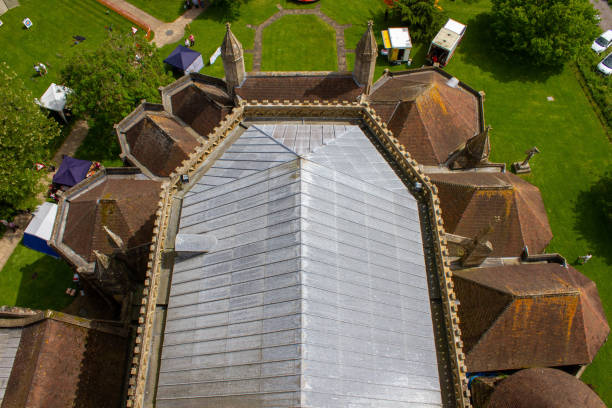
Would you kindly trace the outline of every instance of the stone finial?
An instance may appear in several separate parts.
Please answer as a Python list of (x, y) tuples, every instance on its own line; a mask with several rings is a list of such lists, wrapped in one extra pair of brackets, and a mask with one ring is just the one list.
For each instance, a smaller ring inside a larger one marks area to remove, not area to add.
[(103, 226), (103, 229), (107, 235), (109, 239), (115, 246), (117, 248), (123, 251), (127, 250), (126, 249), (126, 246), (124, 242), (121, 237), (120, 237), (109, 229), (107, 226)]
[(223, 62), (225, 73), (225, 80), (227, 85), (227, 89), (230, 94), (234, 95), (234, 88), (242, 84), (246, 76), (243, 54), (243, 48), (241, 44), (232, 32), (229, 21), (226, 25), (226, 33), (221, 48), (221, 55)]
[(486, 126), (486, 128), (468, 140), (465, 145), (457, 155), (453, 157), (450, 167), (454, 169), (462, 168), (464, 169), (473, 168), (482, 163), (486, 163), (490, 154), (491, 149), (490, 144), (489, 133), (492, 128), (490, 126)]
[(93, 252), (96, 258), (96, 264), (99, 264), (99, 266), (106, 270), (110, 267), (111, 261), (111, 260), (108, 256), (97, 250), (93, 250)]
[(490, 154), (490, 142), (489, 133), (492, 128), (488, 124), (483, 131), (479, 133), (468, 141), (466, 147), (466, 154), (472, 159), (481, 163), (487, 161)]
[(373, 31), (373, 23), (370, 19), (368, 23), (368, 28), (359, 41), (355, 50), (355, 64), (353, 72), (353, 78), (358, 85), (365, 86), (365, 94), (369, 94), (372, 83), (378, 53), (378, 49)]

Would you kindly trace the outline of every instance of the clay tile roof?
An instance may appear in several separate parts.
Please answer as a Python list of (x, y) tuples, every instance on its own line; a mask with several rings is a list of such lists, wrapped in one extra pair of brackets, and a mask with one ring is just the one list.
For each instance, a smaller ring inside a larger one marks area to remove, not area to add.
[(126, 141), (130, 150), (130, 154), (156, 176), (167, 177), (181, 162), (189, 157), (189, 153), (193, 151), (199, 143), (196, 137), (188, 132), (180, 124), (170, 117), (153, 114), (149, 114), (126, 132)]
[(123, 383), (127, 353), (127, 339), (116, 335), (50, 319), (46, 319), (42, 321), (24, 328), (19, 346), (2, 404), (2, 408), (49, 407), (109, 408), (121, 406)]
[(496, 387), (490, 397), (487, 408), (605, 408), (606, 406), (596, 393), (580, 380), (573, 376), (560, 370), (548, 368), (531, 368), (526, 370), (522, 370), (502, 380)]
[(130, 178), (121, 178), (105, 177), (101, 183), (95, 183), (85, 191), (74, 198), (67, 197), (68, 210), (63, 231), (62, 242), (88, 262), (93, 262), (95, 257), (92, 251), (95, 249), (108, 254), (113, 252), (114, 248), (109, 241), (103, 229), (105, 225), (123, 239), (128, 249), (136, 247), (150, 242), (152, 237), (153, 225), (158, 202), (161, 183), (156, 181), (148, 180), (138, 180)]
[(559, 366), (589, 364), (605, 341), (609, 328), (595, 283), (570, 266), (566, 268), (556, 263), (542, 264), (538, 263), (460, 270), (455, 272), (455, 289), (460, 302), (459, 315), (467, 367), (470, 372), (506, 370), (537, 366)]
[(238, 95), (247, 100), (291, 100), (319, 100), (356, 101), (358, 96), (362, 93), (362, 88), (355, 83), (352, 76), (336, 75), (323, 75), (301, 76), (248, 76), (242, 86), (234, 90)]
[(233, 105), (233, 100), (223, 91), (211, 85), (203, 84), (193, 84), (172, 95), (171, 100), (173, 113), (190, 126), (198, 133), (203, 136), (207, 136), (231, 110)]
[(419, 163), (426, 165), (437, 165), (445, 162), (451, 154), (481, 130), (482, 125), (479, 118), (479, 99), (471, 92), (460, 86), (453, 88), (447, 85), (448, 78), (434, 70), (425, 70), (384, 77), (375, 84), (369, 99), (371, 105), (388, 125), (388, 127)]
[(493, 229), (486, 237), (493, 245), (492, 257), (519, 256), (526, 245), (532, 253), (542, 253), (552, 238), (552, 232), (549, 225), (545, 207), (538, 188), (510, 173), (464, 172), (428, 174), (437, 187), (446, 230), (450, 233), (472, 238), (490, 225)]

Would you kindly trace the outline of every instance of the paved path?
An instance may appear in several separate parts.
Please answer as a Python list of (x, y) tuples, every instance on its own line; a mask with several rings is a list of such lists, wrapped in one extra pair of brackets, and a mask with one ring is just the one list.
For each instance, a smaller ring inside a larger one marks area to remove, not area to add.
[(64, 155), (73, 156), (85, 138), (88, 132), (89, 128), (87, 121), (83, 120), (78, 120), (74, 125), (69, 135), (57, 151), (52, 160), (56, 165), (57, 168), (60, 165)]
[[(14, 250), (21, 240), (25, 229), (30, 221), (32, 214), (18, 214), (13, 221), (19, 228), (14, 232), (8, 229), (0, 240), (0, 271), (4, 266)], [(89, 128), (87, 122), (82, 119), (76, 122), (67, 138), (60, 147), (54, 156), (53, 160), (58, 168), (64, 155), (73, 155), (74, 154), (87, 134)], [(53, 173), (48, 173), (41, 177), (40, 182), (44, 189), (51, 181)], [(44, 201), (46, 194), (46, 189), (37, 197), (40, 202)]]
[(606, 0), (590, 0), (594, 7), (599, 13), (601, 19), (599, 23), (600, 28), (605, 31), (605, 30), (612, 29), (612, 12), (611, 8), (609, 4)]
[(262, 50), (263, 36), (263, 30), (271, 24), (286, 15), (315, 15), (335, 29), (337, 55), (338, 61), (338, 71), (347, 71), (346, 56), (346, 52), (344, 38), (344, 30), (352, 26), (349, 24), (345, 25), (341, 25), (320, 11), (320, 3), (315, 9), (283, 9), (281, 5), (277, 5), (279, 11), (270, 17), (260, 25), (250, 27), (255, 29), (254, 49), (245, 51), (253, 54), (253, 72), (257, 72), (261, 71)]
[(154, 40), (157, 47), (161, 47), (167, 44), (173, 43), (181, 40), (185, 33), (185, 26), (193, 21), (203, 12), (208, 8), (210, 2), (206, 2), (205, 6), (200, 8), (193, 8), (188, 10), (182, 15), (174, 21), (170, 23), (166, 23), (154, 17), (142, 10), (124, 0), (97, 0), (102, 4), (124, 16), (137, 25), (146, 27), (155, 33)]

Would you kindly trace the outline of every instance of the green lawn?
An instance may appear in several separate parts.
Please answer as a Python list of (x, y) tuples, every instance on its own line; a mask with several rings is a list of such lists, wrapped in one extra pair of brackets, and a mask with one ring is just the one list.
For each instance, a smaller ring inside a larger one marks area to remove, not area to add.
[[(107, 13), (107, 9), (94, 0), (46, 0), (42, 1), (30, 0), (20, 0), (21, 5), (9, 11), (0, 17), (4, 24), (0, 29), (0, 60), (6, 61), (11, 68), (21, 77), (28, 88), (32, 90), (35, 97), (40, 97), (51, 82), (59, 82), (59, 73), (64, 64), (75, 51), (84, 47), (91, 48), (102, 42), (108, 35), (107, 27), (111, 26), (114, 32), (127, 32), (132, 24), (112, 11)], [(41, 61), (48, 67), (49, 75), (42, 77), (36, 75), (32, 65)], [(27, 31), (21, 21), (28, 16), (34, 25)], [(78, 45), (74, 45), (73, 35), (83, 36), (87, 39)]]
[(261, 71), (336, 71), (338, 67), (334, 29), (322, 20), (313, 15), (287, 15), (268, 26), (263, 32), (262, 60)]
[[(350, 7), (346, 7), (346, 3), (341, 1), (322, 1), (316, 4), (303, 5), (290, 0), (249, 0), (240, 3), (239, 15), (232, 23), (232, 30), (243, 46), (245, 50), (252, 50), (255, 32), (254, 27), (260, 24), (280, 10), (275, 6), (279, 4), (286, 9), (309, 9), (320, 5), (322, 11), (342, 24), (348, 24), (359, 25), (355, 28), (349, 28), (347, 32), (352, 30), (358, 34), (346, 39), (348, 49), (354, 48), (360, 36), (364, 32), (368, 19), (372, 18), (378, 23), (383, 21), (385, 7), (382, 0), (362, 0), (350, 3)], [(193, 48), (202, 54), (206, 63), (209, 58), (221, 44), (225, 31), (225, 25), (226, 19), (222, 10), (210, 8), (187, 27), (185, 37), (193, 33), (197, 41)], [(302, 26), (287, 27), (283, 36), (288, 38), (288, 43), (280, 45), (285, 49), (298, 45), (305, 38)], [(207, 65), (200, 73), (223, 78), (224, 74), (221, 60), (219, 58), (213, 66)], [(325, 58), (330, 48), (335, 46), (334, 38), (330, 36), (331, 40), (323, 41), (319, 40), (319, 46), (322, 46), (322, 53), (317, 52), (307, 58), (318, 59)], [(304, 56), (291, 61), (287, 58), (285, 70), (298, 70)], [(161, 55), (165, 58), (177, 45), (184, 43), (184, 38), (177, 43), (165, 46), (161, 50)], [(245, 63), (247, 71), (252, 70), (252, 54), (245, 52)], [(161, 1), (159, 0), (131, 0), (135, 5), (137, 1)], [(323, 60), (321, 66), (326, 66), (327, 62)], [(375, 28), (383, 27), (382, 23)], [(300, 41), (295, 40), (300, 37)]]
[[(531, 161), (533, 171), (526, 179), (540, 188), (547, 210), (554, 237), (547, 252), (559, 252), (573, 264), (578, 256), (591, 252), (594, 258), (587, 264), (576, 268), (596, 282), (609, 321), (612, 321), (612, 280), (609, 275), (612, 268), (612, 232), (605, 224), (590, 195), (590, 189), (612, 165), (612, 146), (580, 86), (571, 67), (567, 66), (558, 72), (543, 72), (536, 68), (517, 65), (512, 58), (495, 49), (490, 30), (489, 17), (490, 4), (487, 0), (471, 1), (442, 1), (441, 5), (450, 16), (468, 25), (466, 35), (446, 70), (476, 89), (486, 91), (485, 118), (493, 128), (491, 137), (493, 161), (510, 163), (525, 157), (524, 151), (536, 145), (542, 152)], [(612, 341), (608, 341), (581, 378), (586, 382), (592, 384), (608, 406), (612, 406)], [(555, 97), (553, 102), (547, 101), (546, 96)]]
[(72, 285), (72, 270), (65, 261), (45, 255), (19, 244), (0, 273), (0, 305), (19, 306), (37, 309), (49, 309), (60, 310), (69, 305), (73, 298), (65, 294), (65, 289)]
[(184, 8), (184, 0), (126, 0), (130, 3), (156, 18), (165, 22), (171, 22), (175, 20), (186, 11)]

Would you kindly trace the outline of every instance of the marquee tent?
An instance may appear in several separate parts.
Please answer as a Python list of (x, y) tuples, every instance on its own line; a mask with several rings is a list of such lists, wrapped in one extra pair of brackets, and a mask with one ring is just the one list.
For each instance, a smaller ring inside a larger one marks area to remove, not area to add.
[(45, 202), (36, 209), (32, 220), (27, 227), (24, 233), (23, 240), (23, 245), (36, 251), (50, 255), (57, 258), (59, 257), (57, 253), (51, 249), (47, 242), (50, 239), (57, 211), (58, 207), (57, 204), (53, 203)]
[(70, 187), (73, 186), (86, 178), (88, 172), (92, 164), (91, 161), (76, 159), (65, 155), (59, 168), (53, 178), (53, 183), (56, 184), (65, 185)]
[(64, 121), (67, 122), (63, 112), (64, 108), (66, 104), (66, 98), (68, 94), (72, 93), (71, 89), (61, 85), (56, 85), (55, 83), (51, 83), (49, 87), (41, 97), (40, 99), (35, 99), (35, 102), (39, 105), (50, 110), (58, 112)]
[(199, 72), (204, 66), (203, 60), (201, 54), (198, 52), (183, 46), (179, 44), (164, 61), (166, 63), (178, 69), (182, 70), (186, 74), (192, 72)]

